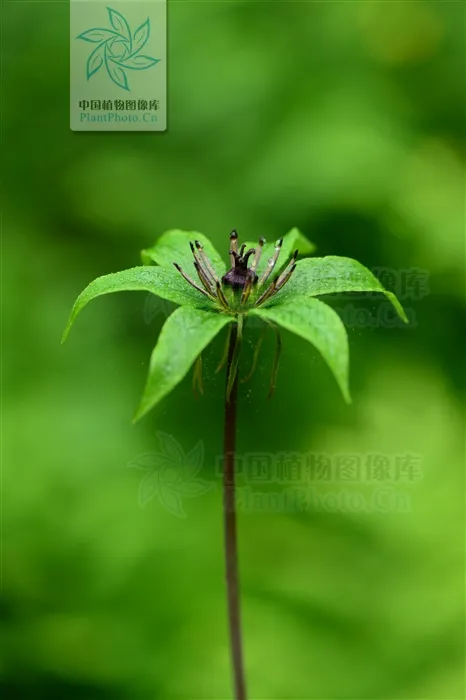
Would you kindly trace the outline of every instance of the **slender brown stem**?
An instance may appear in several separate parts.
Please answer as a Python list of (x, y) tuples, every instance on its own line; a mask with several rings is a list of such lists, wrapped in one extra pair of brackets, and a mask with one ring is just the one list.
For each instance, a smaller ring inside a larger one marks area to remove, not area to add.
[[(236, 700), (247, 700), (242, 653), (242, 642), (239, 597), (239, 586), (235, 497), (235, 466), (238, 375), (236, 375), (229, 397), (226, 401), (225, 410), (224, 445), (224, 533), (225, 537), (226, 579), (230, 642)], [(238, 332), (236, 324), (232, 329), (229, 346), (227, 380), (233, 361)]]

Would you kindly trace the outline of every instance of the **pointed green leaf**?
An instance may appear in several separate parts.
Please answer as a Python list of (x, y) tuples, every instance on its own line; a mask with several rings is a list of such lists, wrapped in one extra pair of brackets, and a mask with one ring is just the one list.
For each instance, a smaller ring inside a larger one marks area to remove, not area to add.
[(144, 264), (149, 264), (153, 261), (162, 266), (167, 267), (172, 267), (174, 262), (178, 263), (188, 275), (198, 277), (193, 264), (193, 255), (190, 248), (190, 242), (199, 241), (204, 248), (205, 253), (209, 257), (214, 269), (219, 277), (223, 276), (226, 271), (225, 263), (208, 238), (201, 233), (178, 230), (169, 230), (163, 234), (151, 248), (141, 251), (142, 260)]
[(162, 268), (141, 266), (103, 276), (96, 279), (87, 286), (77, 299), (71, 312), (67, 325), (63, 334), (62, 343), (66, 338), (70, 329), (79, 313), (90, 301), (99, 296), (115, 292), (144, 290), (152, 293), (176, 304), (193, 306), (197, 308), (212, 308), (211, 302), (188, 284), (175, 270), (171, 271)]
[(307, 340), (317, 348), (331, 369), (339, 385), (346, 401), (351, 402), (348, 383), (349, 363), (349, 351), (346, 330), (338, 314), (325, 303), (310, 297), (296, 295), (280, 304), (272, 307), (266, 308), (261, 307), (253, 310), (252, 313), (271, 321)]
[(362, 264), (350, 258), (335, 256), (328, 256), (320, 258), (309, 258), (298, 261), (294, 274), (282, 290), (265, 305), (274, 306), (292, 298), (295, 294), (304, 294), (312, 297), (327, 294), (334, 294), (346, 292), (378, 292), (384, 294), (393, 305), (401, 319), (407, 324), (408, 320), (400, 303), (394, 294), (386, 290), (373, 274)]
[(176, 386), (183, 379), (198, 356), (224, 326), (233, 321), (233, 317), (214, 312), (191, 308), (185, 306), (175, 310), (165, 323), (151, 357), (147, 381), (141, 403), (135, 416), (134, 421), (138, 420), (152, 408)]
[[(298, 249), (300, 255), (306, 255), (312, 253), (315, 249), (315, 245), (311, 242), (295, 227), (283, 236), (283, 242), (275, 270), (277, 273), (287, 263), (296, 249)], [(260, 262), (257, 269), (259, 274), (264, 271), (268, 261), (274, 254), (276, 241), (267, 241), (263, 248)], [(259, 240), (246, 242), (246, 250), (250, 248), (256, 248)]]

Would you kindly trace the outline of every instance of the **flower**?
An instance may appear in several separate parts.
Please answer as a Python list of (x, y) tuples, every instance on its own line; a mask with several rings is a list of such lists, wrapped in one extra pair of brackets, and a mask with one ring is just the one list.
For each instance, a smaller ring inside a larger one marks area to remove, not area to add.
[(78, 297), (73, 307), (63, 337), (64, 341), (79, 312), (94, 298), (113, 292), (143, 290), (179, 305), (164, 323), (151, 357), (146, 385), (135, 420), (140, 419), (181, 382), (191, 367), (195, 364), (195, 379), (200, 383), (201, 354), (222, 329), (233, 324), (236, 339), (235, 356), (227, 387), (227, 395), (235, 378), (243, 328), (249, 316), (256, 316), (277, 332), (277, 352), (274, 362), (271, 390), (275, 382), (280, 345), (279, 328), (292, 332), (311, 343), (320, 353), (333, 373), (346, 401), (350, 402), (349, 379), (349, 353), (346, 329), (337, 312), (317, 297), (348, 292), (380, 292), (390, 302), (401, 320), (407, 322), (405, 312), (394, 294), (386, 290), (372, 272), (355, 260), (340, 256), (305, 257), (315, 248), (295, 227), (275, 244), (266, 243), (263, 237), (256, 243), (243, 243), (239, 249), (236, 230), (230, 234), (230, 269), (226, 269), (225, 263), (207, 237), (200, 233), (172, 230), (165, 232), (153, 247), (142, 251), (143, 265), (100, 277), (90, 283)]
[(266, 267), (260, 276), (256, 273), (261, 259), (263, 248), (266, 242), (264, 237), (260, 238), (256, 248), (250, 248), (245, 252), (247, 246), (245, 242), (238, 250), (238, 236), (235, 229), (230, 234), (230, 246), (229, 253), (232, 267), (220, 279), (216, 272), (212, 263), (199, 240), (188, 242), (194, 259), (194, 266), (202, 286), (196, 283), (183, 269), (178, 263), (174, 262), (174, 266), (183, 277), (190, 285), (216, 304), (220, 310), (237, 315), (243, 313), (247, 313), (248, 308), (258, 307), (271, 298), (287, 283), (295, 269), (298, 255), (297, 248), (284, 270), (276, 276), (270, 285), (266, 285), (277, 264), (283, 243), (283, 238), (279, 239), (274, 247), (274, 254), (268, 259)]

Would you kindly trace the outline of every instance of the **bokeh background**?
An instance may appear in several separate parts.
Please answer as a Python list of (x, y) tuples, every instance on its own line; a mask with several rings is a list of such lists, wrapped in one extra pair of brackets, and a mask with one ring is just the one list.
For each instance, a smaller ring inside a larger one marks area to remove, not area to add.
[[(68, 2), (3, 2), (3, 321), (4, 325), (2, 574), (0, 696), (6, 699), (225, 700), (232, 698), (224, 595), (221, 492), (217, 461), (222, 446), (223, 376), (213, 374), (224, 343), (220, 336), (204, 360), (204, 397), (195, 399), (189, 377), (144, 421), (130, 424), (145, 380), (149, 356), (170, 306), (153, 304), (144, 293), (109, 295), (87, 308), (63, 347), (59, 339), (74, 298), (93, 277), (139, 264), (139, 252), (170, 227), (204, 232), (226, 253), (228, 232), (235, 227), (246, 238), (276, 238), (296, 225), (317, 245), (316, 255), (345, 254), (383, 272), (386, 285), (398, 293), (412, 320), (408, 328), (393, 323), (380, 298), (334, 300), (349, 328), (353, 405), (347, 408), (328, 369), (310, 346), (286, 333), (276, 397), (266, 401), (274, 341), (267, 338), (255, 377), (241, 387), (238, 450), (247, 468), (241, 479), (240, 556), (246, 663), (251, 700), (456, 700), (464, 697), (464, 449), (465, 5), (461, 2), (187, 2), (169, 1), (169, 131), (163, 134), (82, 134), (69, 131)], [(192, 449), (199, 480), (211, 488), (198, 497), (164, 497), (160, 487), (172, 483), (160, 455), (168, 452), (175, 469)], [(290, 467), (281, 486), (264, 474), (264, 460), (286, 460), (291, 452), (302, 468)], [(325, 481), (317, 466), (361, 464), (360, 477), (343, 483), (342, 472)], [(284, 500), (290, 490), (308, 499), (304, 511)], [(389, 472), (368, 475), (369, 459)], [(246, 373), (253, 350), (248, 344), (242, 362)], [(251, 328), (249, 342), (254, 344), (258, 328)]]

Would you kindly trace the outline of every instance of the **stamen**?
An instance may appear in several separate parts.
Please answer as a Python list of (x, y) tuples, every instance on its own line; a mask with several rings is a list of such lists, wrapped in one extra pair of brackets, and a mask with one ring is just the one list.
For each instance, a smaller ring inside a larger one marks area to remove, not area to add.
[(194, 246), (192, 242), (190, 242), (190, 247), (193, 254), (194, 260), (194, 264), (199, 276), (200, 276), (199, 268), (200, 269), (205, 279), (208, 283), (209, 289), (208, 291), (213, 291), (213, 282), (216, 280), (212, 280), (209, 272), (203, 264), (199, 256), (195, 251)]
[(279, 331), (274, 324), (270, 324), (274, 328), (276, 335), (276, 349), (273, 364), (271, 377), (268, 395), (267, 394), (267, 399), (271, 399), (273, 395), (275, 390), (280, 358), (281, 352), (281, 336)]
[(200, 264), (196, 261), (195, 260), (194, 265), (195, 267), (200, 280), (207, 292), (211, 293), (212, 292), (212, 288), (208, 279), (206, 278), (205, 273), (203, 269)]
[(278, 292), (287, 283), (294, 271), (296, 267), (296, 263), (294, 263), (285, 276), (281, 275), (279, 279), (278, 280), (276, 289), (274, 290), (274, 294)]
[(252, 263), (250, 267), (251, 272), (255, 272), (258, 266), (261, 257), (262, 251), (262, 249), (266, 241), (265, 237), (261, 237), (259, 241), (259, 247), (257, 248), (256, 249), (254, 258)]
[(278, 259), (283, 242), (283, 237), (276, 243), (274, 255), (269, 260), (266, 269), (261, 277), (258, 282), (258, 287), (262, 286), (267, 280), (275, 267), (276, 263)]
[(245, 249), (246, 248), (246, 244), (244, 242), (241, 247), (239, 252), (239, 256), (242, 257)]
[(255, 371), (257, 364), (259, 353), (265, 337), (269, 325), (265, 325), (257, 342), (254, 352), (252, 365), (250, 371), (246, 376), (241, 379), (241, 383), (245, 383), (251, 379)]
[(293, 266), (296, 262), (298, 254), (298, 250), (294, 251), (294, 252), (292, 257), (287, 265), (280, 275), (278, 281), (278, 288), (281, 288), (282, 284), (286, 283), (287, 282), (283, 280), (288, 274)]
[(231, 266), (234, 267), (235, 263), (235, 258), (232, 253), (238, 253), (238, 235), (235, 229), (230, 234), (230, 239), (231, 243), (230, 248), (230, 256)]
[(232, 329), (230, 324), (228, 331), (225, 345), (223, 354), (221, 359), (215, 371), (216, 375), (225, 365), (228, 359), (230, 341), (231, 333)]
[(213, 282), (219, 281), (219, 279), (208, 256), (207, 256), (202, 245), (199, 241), (195, 241), (196, 248), (199, 252), (206, 271), (209, 273), (208, 277), (210, 276)]
[(271, 284), (256, 301), (254, 305), (256, 307), (262, 304), (263, 303), (275, 292), (277, 283), (278, 283), (278, 277), (276, 277)]
[(207, 292), (190, 278), (177, 263), (173, 263), (175, 267), (178, 271), (189, 284), (205, 296), (211, 300), (215, 300), (216, 298), (214, 295)]
[(230, 308), (227, 300), (222, 289), (221, 285), (219, 281), (216, 282), (216, 287), (217, 297), (220, 302), (225, 309), (229, 309)]
[(197, 390), (202, 396), (204, 393), (203, 387), (202, 372), (202, 354), (200, 354), (197, 359), (195, 363), (193, 375), (193, 392), (196, 399), (197, 399)]
[(253, 283), (253, 277), (248, 277), (241, 296), (240, 303), (241, 304), (245, 304), (250, 295), (252, 289)]

